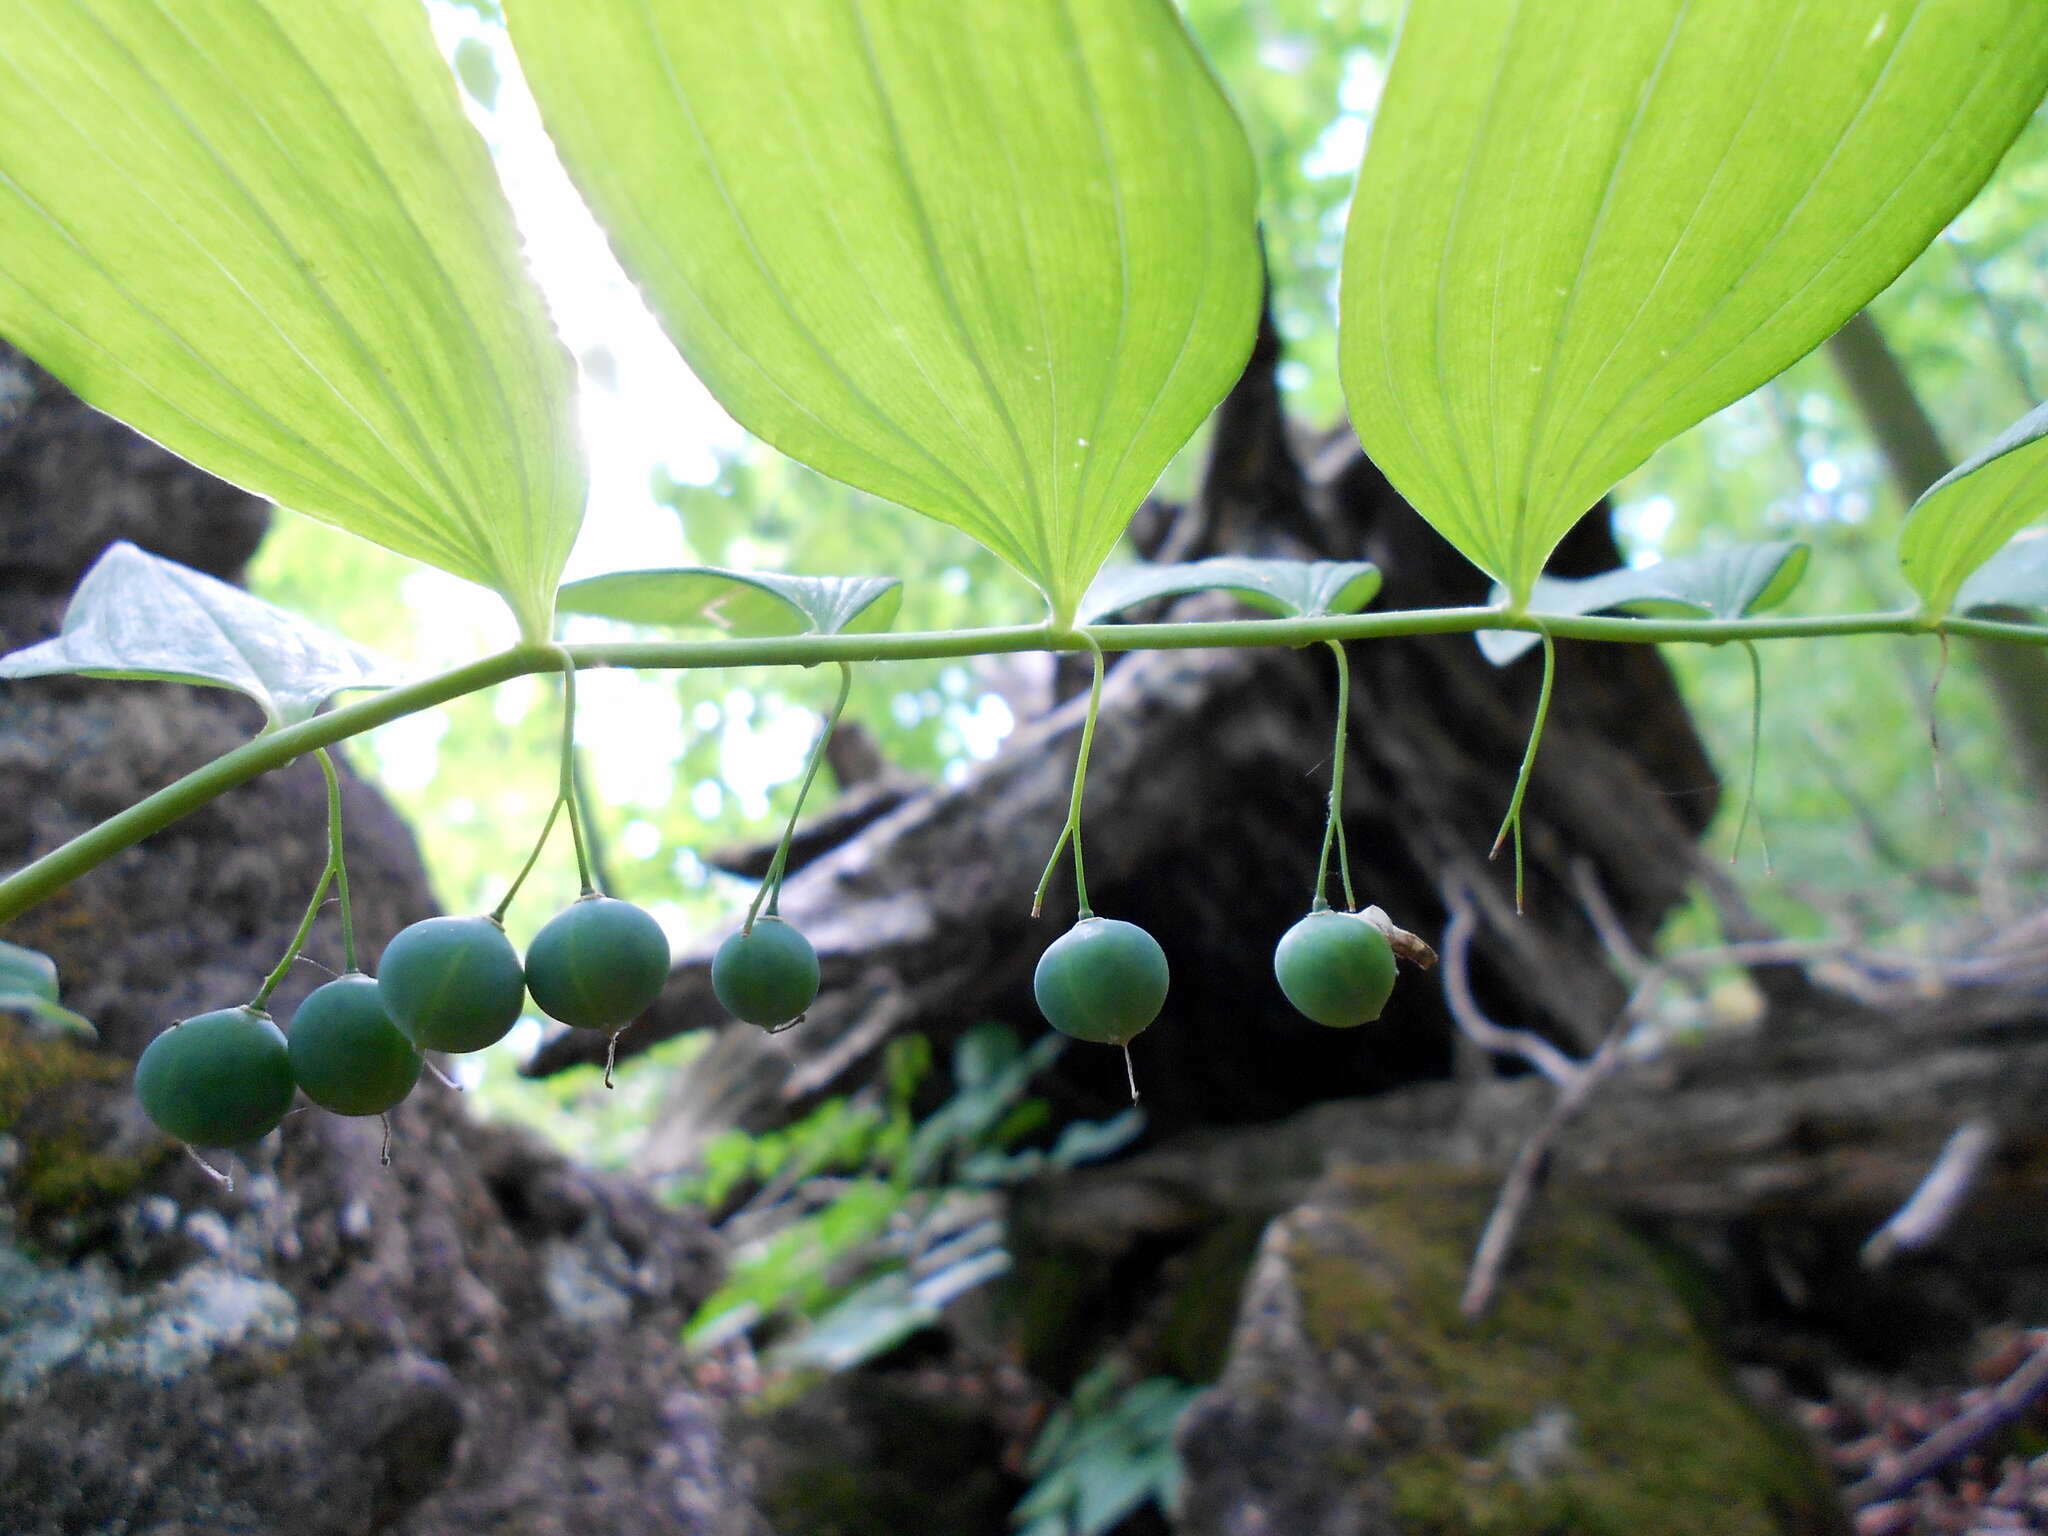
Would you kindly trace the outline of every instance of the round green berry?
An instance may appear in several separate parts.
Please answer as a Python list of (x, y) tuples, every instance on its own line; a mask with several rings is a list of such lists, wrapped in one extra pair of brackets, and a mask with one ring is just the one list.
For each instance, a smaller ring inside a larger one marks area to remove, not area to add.
[(714, 992), (723, 1006), (741, 1020), (771, 1029), (790, 1023), (804, 1013), (818, 995), (821, 968), (812, 945), (797, 929), (778, 917), (760, 917), (749, 930), (733, 934), (722, 943), (713, 960), (711, 975)]
[(307, 996), (294, 1015), (288, 1039), (290, 1067), (299, 1087), (316, 1103), (338, 1114), (357, 1116), (383, 1114), (409, 1095), (423, 1069), (423, 1056), (388, 1018), (377, 981), (360, 973), (349, 973), (321, 986)]
[(491, 918), (445, 916), (417, 922), (397, 934), (382, 953), (377, 984), (390, 1020), (420, 1049), (459, 1053), (481, 1050), (499, 1041), (520, 1017), (525, 1002), (525, 976), (519, 957), (500, 925)]
[(1395, 961), (1386, 935), (1360, 915), (1324, 909), (1310, 913), (1290, 928), (1276, 947), (1274, 966), (1277, 979), (1290, 1004), (1314, 1022), (1333, 1028), (1353, 1027), (1378, 1018), (1395, 984)]
[(255, 1140), (275, 1129), (292, 1105), (295, 1087), (285, 1038), (268, 1015), (247, 1005), (204, 1013), (172, 1025), (149, 1043), (136, 1065), (135, 1093), (149, 1117), (164, 1133), (195, 1147), (229, 1147)]
[(551, 919), (529, 944), (525, 965), (526, 986), (539, 1009), (561, 1022), (580, 1028), (615, 1030), (626, 1026), (656, 1000), (670, 972), (670, 951), (664, 931), (650, 914), (629, 902), (593, 895), (584, 897)]
[(1046, 949), (1036, 967), (1033, 986), (1037, 1004), (1049, 1023), (1064, 1034), (1090, 1042), (1125, 1045), (1158, 1017), (1169, 988), (1168, 963), (1159, 945), (1144, 929), (1127, 921), (1085, 916)]

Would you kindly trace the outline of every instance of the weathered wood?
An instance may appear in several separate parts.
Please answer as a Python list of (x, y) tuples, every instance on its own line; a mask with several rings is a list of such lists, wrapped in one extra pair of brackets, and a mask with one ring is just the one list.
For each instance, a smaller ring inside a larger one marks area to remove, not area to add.
[[(1638, 1220), (1704, 1226), (1761, 1223), (1840, 1233), (1846, 1255), (1910, 1195), (1958, 1125), (1978, 1120), (1996, 1129), (1997, 1150), (1939, 1246), (2022, 1261), (2048, 1259), (2048, 997), (2048, 945), (2039, 942), (1995, 955), (1996, 966), (1958, 966), (1955, 976), (1861, 981), (1891, 991), (1885, 1007), (1817, 991), (1805, 1012), (1628, 1063), (1602, 1085), (1552, 1148), (1551, 1185)], [(1190, 1133), (1110, 1168), (1080, 1172), (1041, 1184), (1027, 1199), (1030, 1241), (1100, 1253), (1183, 1239), (1223, 1219), (1262, 1218), (1290, 1207), (1330, 1167), (1418, 1162), (1501, 1172), (1547, 1113), (1558, 1090), (1534, 1075), (1507, 1082), (1423, 1085), (1376, 1098), (1315, 1106), (1275, 1126)]]

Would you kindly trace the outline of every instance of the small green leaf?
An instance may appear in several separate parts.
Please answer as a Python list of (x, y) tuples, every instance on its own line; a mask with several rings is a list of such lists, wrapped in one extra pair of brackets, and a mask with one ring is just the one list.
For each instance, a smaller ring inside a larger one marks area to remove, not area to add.
[(0, 994), (33, 996), (55, 1004), (60, 999), (58, 973), (54, 961), (41, 952), (5, 941), (0, 941)]
[(1094, 580), (1079, 606), (1077, 621), (1089, 625), (1145, 600), (1212, 590), (1229, 590), (1261, 610), (1283, 617), (1310, 617), (1357, 612), (1369, 604), (1379, 591), (1382, 573), (1371, 563), (1219, 557), (1181, 564), (1134, 563), (1106, 568)]
[(468, 123), (418, 0), (11, 0), (0, 7), (0, 332), (87, 400), (204, 468), (258, 494), (500, 591), (532, 640), (548, 636), (552, 595), (582, 515), (585, 482), (573, 407), (573, 363), (554, 337), (485, 147)]
[(2027, 609), (2038, 613), (2048, 611), (2048, 527), (2023, 531), (1961, 584), (1953, 608), (1962, 613), (1998, 608)]
[(737, 639), (804, 634), (866, 633), (887, 630), (900, 607), (903, 591), (897, 578), (799, 576), (704, 567), (619, 571), (562, 586), (557, 599), (560, 610), (649, 625), (715, 628)]
[(87, 1019), (60, 1005), (57, 969), (53, 961), (41, 952), (0, 940), (0, 1012), (23, 1018), (39, 1028), (92, 1036), (97, 1033)]
[(2048, 88), (2048, 34), (2037, 0), (1842, 0), (1792, 6), (1745, 0), (1587, 0), (1540, 6), (1517, 0), (1434, 0), (1409, 6), (1349, 215), (1340, 297), (1340, 363), (1350, 414), (1372, 459), (1419, 512), (1518, 600), (1526, 599), (1556, 542), (1606, 492), (1664, 442), (1791, 365), (1890, 283), (1985, 182)]
[(1923, 600), (1923, 611), (1934, 616), (1948, 613), (1967, 577), (2000, 551), (2017, 531), (2048, 513), (2048, 404), (2023, 417), (1990, 445), (1931, 486), (1915, 501), (1900, 535), (1900, 559), (1906, 578)]
[(59, 636), (0, 657), (0, 679), (65, 674), (192, 683), (235, 689), (258, 701), (272, 726), (311, 718), (331, 696), (344, 690), (391, 687), (399, 680), (389, 664), (351, 643), (226, 583), (118, 541), (87, 571), (71, 601)]
[(561, 157), (689, 365), (737, 420), (792, 458), (963, 529), (1040, 586), (1063, 622), (1166, 463), (1239, 375), (1253, 339), (1261, 292), (1252, 159), (1241, 127), (1167, 0), (796, 0), (759, 5), (671, 0), (515, 0), (507, 7), (513, 42)]
[[(1811, 548), (1795, 540), (1734, 546), (1709, 553), (1668, 560), (1647, 567), (1626, 567), (1581, 579), (1539, 577), (1525, 611), (1535, 617), (1570, 617), (1614, 609), (1647, 616), (1676, 613), (1728, 620), (1767, 610), (1783, 602), (1804, 576)], [(1486, 629), (1475, 636), (1484, 655), (1497, 666), (1509, 663), (1540, 643), (1537, 633)], [(1497, 587), (1492, 600), (1498, 603), (1506, 593)]]
[(494, 109), (500, 84), (499, 72), (491, 48), (477, 37), (461, 39), (453, 52), (452, 61), (455, 73), (468, 94), (487, 110)]

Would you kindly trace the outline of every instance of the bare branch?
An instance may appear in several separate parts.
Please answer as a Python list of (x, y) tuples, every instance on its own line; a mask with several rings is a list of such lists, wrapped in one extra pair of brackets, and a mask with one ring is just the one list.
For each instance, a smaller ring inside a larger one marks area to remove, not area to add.
[(1860, 1259), (1866, 1268), (1881, 1268), (1900, 1252), (1916, 1251), (1936, 1241), (1952, 1222), (1969, 1197), (1998, 1141), (1998, 1129), (1987, 1120), (1966, 1121), (1950, 1136), (1919, 1186), (1897, 1212), (1864, 1244)]
[(1550, 1042), (1532, 1031), (1506, 1028), (1488, 1019), (1478, 1006), (1471, 989), (1469, 970), (1470, 947), (1477, 928), (1477, 919), (1465, 888), (1458, 884), (1445, 892), (1450, 915), (1444, 934), (1444, 987), (1447, 1004), (1460, 1032), (1485, 1051), (1517, 1057), (1560, 1086), (1569, 1085), (1579, 1077), (1583, 1066)]
[(1843, 1496), (1850, 1508), (1859, 1509), (1897, 1497), (1928, 1476), (1978, 1447), (1994, 1434), (2026, 1413), (2048, 1389), (2048, 1333), (2034, 1332), (2034, 1351), (1998, 1386), (1976, 1398), (1967, 1409), (1904, 1454), (1846, 1490)]

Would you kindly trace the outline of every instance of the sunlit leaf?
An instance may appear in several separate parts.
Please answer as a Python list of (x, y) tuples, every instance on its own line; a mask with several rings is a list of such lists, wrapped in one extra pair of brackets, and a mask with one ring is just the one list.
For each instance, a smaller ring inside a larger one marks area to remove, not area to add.
[(60, 674), (185, 682), (230, 688), (257, 700), (272, 725), (308, 719), (334, 694), (349, 689), (389, 687), (399, 680), (389, 664), (345, 640), (230, 585), (121, 541), (111, 545), (80, 581), (57, 637), (0, 657), (0, 679)]
[(1601, 496), (1666, 440), (1770, 378), (1821, 341), (1897, 275), (1978, 189), (2048, 87), (2048, 31), (2035, 0), (1857, 0), (1785, 7), (1748, 0), (1593, 0), (1541, 6), (1514, 0), (1432, 0), (1409, 7), (1349, 216), (1340, 305), (1341, 370), (1352, 417), (1369, 454), (1407, 499), (1473, 561), (1524, 599), (1560, 537)]
[(738, 421), (796, 459), (963, 529), (1037, 583), (1065, 618), (1162, 468), (1235, 379), (1249, 351), (1261, 294), (1251, 158), (1240, 126), (1165, 0), (954, 0), (804, 0), (708, 5), (681, 0), (514, 0), (510, 31), (550, 133), (621, 257), (691, 366)]
[(533, 639), (546, 636), (552, 593), (581, 517), (584, 483), (571, 400), (573, 370), (522, 267), (516, 234), (484, 147), (466, 121), (418, 0), (12, 0), (0, 8), (0, 331), (86, 399), (208, 470), (264, 496), (501, 591)]
[(887, 630), (901, 605), (902, 587), (897, 578), (797, 576), (702, 567), (623, 571), (566, 584), (557, 599), (561, 611), (601, 616), (639, 624), (714, 628), (737, 638), (803, 634), (865, 633)]
[[(1900, 558), (1903, 571), (1930, 614), (1946, 614), (1972, 572), (1993, 558), (2018, 530), (2048, 514), (2048, 404), (2024, 417), (1991, 444), (1930, 487), (1916, 501), (1900, 534)], [(2012, 580), (2015, 571), (2010, 567), (2000, 580)]]
[(1101, 570), (1083, 598), (1076, 618), (1086, 625), (1150, 599), (1225, 589), (1264, 611), (1284, 617), (1308, 617), (1356, 612), (1370, 603), (1381, 587), (1381, 572), (1372, 563), (1219, 557), (1177, 564), (1130, 563)]
[(1964, 580), (1955, 598), (1954, 610), (1965, 613), (2003, 607), (2048, 612), (2048, 528), (2026, 530)]
[[(1783, 602), (1805, 574), (1810, 547), (1794, 540), (1736, 546), (1641, 567), (1625, 567), (1582, 579), (1539, 577), (1526, 609), (1534, 616), (1567, 617), (1615, 609), (1646, 616), (1678, 614), (1730, 620), (1769, 609)], [(1487, 630), (1475, 636), (1482, 651), (1495, 665), (1505, 665), (1540, 643), (1538, 634), (1520, 631)]]

